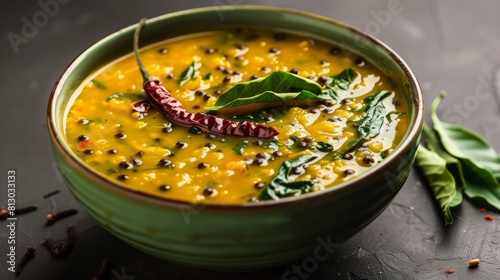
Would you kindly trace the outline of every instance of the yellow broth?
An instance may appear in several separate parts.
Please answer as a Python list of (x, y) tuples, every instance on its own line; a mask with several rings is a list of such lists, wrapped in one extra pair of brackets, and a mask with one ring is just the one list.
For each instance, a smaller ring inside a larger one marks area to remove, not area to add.
[[(331, 44), (295, 35), (242, 29), (234, 32), (216, 32), (200, 34), (168, 41), (141, 50), (141, 57), (149, 72), (160, 79), (173, 96), (182, 102), (186, 110), (194, 113), (214, 104), (220, 93), (240, 82), (263, 77), (276, 70), (290, 71), (319, 82), (325, 82), (324, 77), (336, 75), (351, 66), (358, 74), (351, 84), (348, 94), (338, 101), (302, 107), (285, 106), (268, 108), (241, 116), (220, 115), (231, 120), (251, 120), (275, 127), (281, 133), (274, 139), (242, 138), (237, 136), (217, 135), (207, 133), (195, 134), (188, 132), (188, 128), (172, 124), (153, 107), (145, 114), (132, 111), (133, 104), (146, 96), (142, 88), (143, 82), (134, 57), (129, 55), (101, 69), (84, 83), (67, 116), (66, 123), (67, 140), (74, 152), (92, 168), (127, 188), (155, 196), (183, 201), (220, 204), (256, 202), (259, 195), (276, 175), (283, 162), (304, 155), (318, 153), (314, 146), (319, 142), (328, 143), (334, 147), (333, 151), (298, 172), (296, 180), (308, 180), (314, 182), (313, 190), (318, 191), (352, 179), (379, 163), (398, 145), (406, 131), (408, 122), (407, 105), (391, 79), (363, 58)], [(364, 140), (351, 151), (340, 158), (336, 155), (359, 135), (354, 121), (363, 117), (365, 106), (364, 98), (386, 89), (391, 94), (382, 101), (388, 113), (379, 135)], [(179, 80), (184, 70), (194, 62), (197, 68), (195, 78), (179, 86)]]

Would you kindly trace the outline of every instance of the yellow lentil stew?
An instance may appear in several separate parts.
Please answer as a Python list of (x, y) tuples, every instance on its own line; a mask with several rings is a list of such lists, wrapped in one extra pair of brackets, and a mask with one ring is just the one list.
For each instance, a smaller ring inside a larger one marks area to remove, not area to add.
[[(218, 116), (229, 120), (257, 122), (276, 128), (280, 134), (269, 139), (216, 134), (177, 125), (169, 121), (154, 106), (146, 113), (134, 110), (134, 104), (146, 98), (137, 64), (133, 56), (129, 55), (103, 68), (87, 79), (81, 86), (67, 116), (66, 123), (67, 140), (74, 152), (92, 168), (129, 189), (159, 197), (196, 203), (255, 203), (261, 200), (276, 199), (329, 188), (353, 178), (380, 162), (395, 149), (406, 132), (408, 123), (407, 105), (391, 79), (365, 59), (332, 44), (301, 36), (260, 30), (239, 29), (233, 32), (221, 31), (198, 34), (171, 40), (145, 48), (140, 55), (148, 71), (159, 79), (188, 112), (215, 112)], [(317, 100), (296, 100), (265, 102), (247, 102), (245, 106), (225, 106), (220, 101), (249, 88), (253, 90), (266, 83), (271, 74), (276, 74), (283, 84), (296, 82), (317, 84), (325, 95)]]

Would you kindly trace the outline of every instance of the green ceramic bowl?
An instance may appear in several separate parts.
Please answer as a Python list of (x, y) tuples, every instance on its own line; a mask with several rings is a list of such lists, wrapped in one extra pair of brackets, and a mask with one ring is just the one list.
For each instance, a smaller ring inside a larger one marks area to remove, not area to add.
[[(357, 233), (377, 217), (391, 202), (409, 175), (419, 141), (423, 117), (423, 98), (416, 79), (402, 59), (384, 44), (356, 29), (324, 17), (286, 9), (254, 6), (229, 6), (196, 9), (178, 12), (151, 19), (141, 35), (141, 41), (144, 45), (183, 35), (207, 31), (245, 27), (269, 29), (302, 34), (341, 45), (352, 52), (363, 56), (391, 76), (409, 103), (411, 119), (407, 134), (397, 149), (380, 164), (353, 180), (330, 189), (287, 199), (240, 205), (194, 205), (189, 203), (157, 198), (126, 189), (94, 171), (74, 154), (66, 142), (64, 126), (66, 114), (74, 97), (75, 90), (85, 78), (101, 67), (132, 51), (132, 36), (135, 26), (131, 26), (108, 36), (92, 46), (75, 59), (62, 75), (53, 89), (48, 108), (48, 125), (53, 150), (58, 166), (69, 189), (85, 210), (107, 230), (134, 247), (164, 259), (184, 264), (216, 270), (235, 271), (255, 270), (292, 262), (304, 257), (316, 255), (318, 246), (325, 246), (325, 242), (340, 243)], [(327, 252), (331, 249), (322, 248)]]

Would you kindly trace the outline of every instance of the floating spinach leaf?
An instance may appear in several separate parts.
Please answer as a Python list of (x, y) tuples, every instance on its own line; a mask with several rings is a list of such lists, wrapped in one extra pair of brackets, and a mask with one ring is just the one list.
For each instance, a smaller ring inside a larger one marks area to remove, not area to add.
[(348, 90), (350, 86), (357, 74), (353, 68), (349, 67), (337, 75), (331, 76), (332, 82), (324, 88), (323, 93), (329, 95), (333, 99), (337, 100), (340, 95)]
[(197, 66), (196, 62), (193, 61), (181, 74), (179, 79), (178, 84), (181, 86), (197, 76)]
[(420, 145), (417, 151), (416, 160), (417, 160), (417, 164), (421, 169), (424, 174), (426, 179), (434, 194), (435, 198), (439, 203), (445, 218), (445, 224), (453, 224), (453, 217), (450, 210), (450, 204), (454, 199), (456, 195), (456, 189), (455, 180), (452, 174), (446, 169), (446, 161), (435, 152), (427, 149), (424, 146)]
[(236, 154), (241, 155), (244, 153), (244, 148), (247, 146), (248, 142), (249, 141), (242, 141), (238, 143), (232, 150), (236, 152)]
[(348, 68), (336, 76), (332, 76), (332, 83), (324, 88), (319, 84), (313, 81), (291, 73), (282, 71), (276, 71), (265, 77), (246, 82), (239, 83), (221, 94), (214, 105), (204, 109), (214, 111), (221, 110), (230, 111), (229, 109), (236, 108), (239, 113), (260, 109), (264, 106), (269, 107), (282, 105), (285, 101), (289, 105), (296, 106), (307, 105), (315, 101), (319, 101), (329, 99), (337, 99), (339, 91), (347, 91), (357, 73), (352, 68)]
[(224, 105), (220, 106), (215, 105), (210, 107), (206, 107), (205, 109), (210, 111), (225, 110), (230, 113), (230, 109), (235, 108), (234, 111), (239, 113), (255, 111), (264, 107), (275, 107), (281, 105), (285, 102), (290, 105), (297, 106), (308, 104), (312, 101), (323, 100), (326, 99), (308, 91), (304, 90), (296, 93), (276, 93), (271, 91), (267, 91), (248, 98), (238, 98)]
[(365, 110), (365, 116), (361, 120), (357, 122), (359, 124), (358, 128), (358, 132), (361, 137), (365, 139), (377, 136), (380, 132), (380, 130), (384, 122), (384, 119), (387, 114), (385, 107), (382, 102), (383, 99), (390, 95), (390, 92), (386, 91), (382, 91), (378, 93), (365, 98), (365, 102), (368, 104)]
[(207, 80), (211, 78), (212, 76), (212, 74), (211, 73), (207, 73), (203, 78), (203, 80)]
[(347, 143), (343, 151), (337, 154), (335, 158), (339, 158), (343, 154), (348, 152), (357, 146), (362, 140), (371, 138), (377, 136), (380, 132), (382, 126), (384, 122), (384, 119), (387, 114), (387, 111), (382, 101), (391, 94), (389, 91), (381, 91), (377, 93), (370, 96), (366, 97), (364, 101), (368, 104), (365, 109), (365, 113), (363, 117), (359, 120), (354, 122), (358, 125), (357, 133), (358, 131), (358, 137), (351, 141)]
[(303, 91), (308, 91), (316, 95), (321, 95), (322, 88), (318, 83), (291, 73), (282, 71), (274, 71), (270, 75), (247, 82), (241, 82), (221, 94), (215, 104), (215, 106), (222, 106), (238, 98), (249, 98), (267, 91), (278, 93), (297, 93)]
[(356, 71), (352, 68), (348, 67), (339, 74), (331, 77), (332, 79), (332, 86), (336, 86), (341, 89), (345, 90), (349, 90), (350, 85), (354, 80), (354, 79), (357, 75)]
[(96, 87), (100, 89), (105, 90), (107, 89), (107, 86), (102, 82), (96, 79), (92, 79), (91, 81)]
[(334, 146), (328, 143), (319, 141), (318, 143), (317, 141), (316, 147), (319, 151), (324, 152), (330, 152), (334, 150)]
[[(431, 105), (431, 115), (434, 125), (434, 129), (438, 136), (445, 150), (460, 161), (463, 171), (465, 181), (464, 192), (468, 197), (482, 203), (486, 203), (500, 211), (500, 185), (495, 174), (497, 172), (498, 156), (485, 140), (478, 135), (465, 128), (458, 126), (441, 122), (437, 115), (437, 108), (440, 102), (445, 97), (445, 92), (441, 92)], [(497, 160), (492, 154), (495, 153)]]
[(259, 199), (264, 200), (278, 200), (285, 197), (303, 194), (311, 191), (314, 184), (312, 181), (305, 180), (301, 181), (295, 181), (293, 177), (289, 176), (294, 168), (299, 168), (305, 164), (310, 163), (314, 161), (320, 157), (317, 155), (304, 155), (291, 160), (285, 161), (279, 168), (277, 176), (273, 178), (266, 188), (263, 190), (259, 196)]
[(119, 92), (111, 95), (104, 101), (107, 102), (108, 102), (113, 99), (120, 98), (126, 98), (131, 100), (134, 101), (146, 100), (147, 98), (146, 94), (143, 92), (125, 93), (123, 93)]
[(238, 107), (237, 111), (240, 113), (262, 108), (262, 106), (273, 106), (280, 105), (284, 102), (308, 103), (312, 101), (329, 99), (329, 97), (323, 94), (321, 85), (313, 81), (288, 72), (280, 71), (276, 71), (265, 77), (246, 82), (239, 83), (221, 94), (214, 105), (205, 109), (214, 111)]

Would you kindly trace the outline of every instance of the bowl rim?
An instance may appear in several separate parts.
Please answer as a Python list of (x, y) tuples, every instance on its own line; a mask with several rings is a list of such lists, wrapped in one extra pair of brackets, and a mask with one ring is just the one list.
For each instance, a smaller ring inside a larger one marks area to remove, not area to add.
[(393, 50), (383, 42), (369, 34), (345, 23), (321, 15), (288, 8), (270, 6), (250, 5), (239, 5), (235, 6), (205, 7), (188, 9), (161, 15), (148, 19), (148, 22), (162, 21), (187, 14), (208, 12), (223, 9), (230, 11), (235, 10), (262, 10), (293, 14), (314, 19), (345, 28), (354, 33), (354, 36), (359, 36), (377, 46), (382, 48), (403, 71), (408, 83), (412, 96), (413, 103), (408, 106), (416, 111), (413, 123), (409, 128), (404, 139), (400, 142), (398, 147), (384, 161), (364, 172), (357, 177), (329, 188), (296, 196), (288, 197), (278, 200), (260, 201), (256, 203), (196, 203), (160, 197), (128, 188), (115, 182), (84, 164), (68, 147), (64, 135), (59, 135), (55, 127), (55, 107), (57, 98), (61, 91), (60, 87), (64, 84), (72, 70), (84, 59), (85, 55), (102, 44), (124, 33), (133, 31), (137, 25), (137, 23), (117, 31), (99, 40), (85, 49), (70, 62), (56, 81), (49, 97), (47, 111), (47, 125), (52, 142), (68, 161), (88, 178), (94, 181), (107, 190), (138, 201), (162, 207), (175, 207), (180, 209), (196, 207), (205, 210), (231, 210), (253, 208), (260, 209), (274, 207), (287, 207), (291, 204), (308, 203), (314, 200), (323, 199), (330, 196), (334, 196), (341, 192), (350, 191), (377, 173), (386, 171), (393, 162), (398, 160), (398, 156), (408, 151), (414, 142), (418, 141), (424, 120), (424, 99), (417, 79), (404, 60)]

